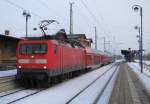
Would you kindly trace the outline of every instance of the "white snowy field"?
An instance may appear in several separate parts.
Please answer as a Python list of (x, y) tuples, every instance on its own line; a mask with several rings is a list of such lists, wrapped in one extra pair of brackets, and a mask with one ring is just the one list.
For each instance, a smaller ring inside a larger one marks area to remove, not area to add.
[(13, 70), (1, 71), (0, 72), (0, 77), (12, 76), (17, 74), (17, 69), (15, 69)]
[(143, 73), (141, 73), (141, 71), (140, 67), (138, 63), (136, 63), (130, 62), (132, 63), (128, 63), (128, 64), (132, 69), (139, 77), (140, 79), (143, 83), (148, 91), (150, 92), (150, 83), (148, 83), (150, 80), (150, 71), (146, 69), (143, 69)]
[(121, 62), (125, 60), (123, 59), (117, 59), (119, 60), (115, 60), (115, 62)]
[[(148, 65), (150, 65), (150, 60), (143, 60), (143, 64), (144, 63)], [(139, 60), (134, 60), (137, 62), (139, 62)]]
[(150, 65), (150, 61), (143, 61), (148, 65)]
[[(99, 76), (101, 75), (113, 65), (111, 64), (93, 71), (80, 76), (62, 83), (59, 84), (51, 87), (47, 89), (32, 96), (26, 98), (14, 103), (15, 104), (42, 104), (40, 103), (47, 104), (65, 104), (66, 102), (67, 101), (84, 88), (93, 81)], [(83, 93), (79, 98), (78, 96), (78, 100), (76, 100), (70, 103), (81, 104), (91, 104), (91, 103), (99, 93), (102, 89), (109, 78), (112, 74), (114, 72), (115, 68), (112, 68), (112, 69), (105, 74), (105, 75), (95, 82), (92, 86), (88, 88), (88, 92)], [(115, 80), (116, 74), (117, 76), (117, 70), (115, 74), (111, 80), (109, 84), (109, 88), (108, 86), (106, 91), (104, 91), (104, 93), (103, 97), (99, 102), (99, 103), (102, 104), (107, 104), (108, 101), (111, 94), (112, 88), (113, 90), (113, 85)], [(6, 104), (5, 100), (4, 98), (2, 103), (1, 101), (0, 104)], [(11, 99), (11, 97), (9, 97), (9, 99), (6, 99), (7, 101)], [(12, 97), (13, 99), (14, 97), (14, 96)], [(102, 103), (100, 103), (100, 102), (104, 102)], [(22, 94), (24, 94), (23, 92)]]

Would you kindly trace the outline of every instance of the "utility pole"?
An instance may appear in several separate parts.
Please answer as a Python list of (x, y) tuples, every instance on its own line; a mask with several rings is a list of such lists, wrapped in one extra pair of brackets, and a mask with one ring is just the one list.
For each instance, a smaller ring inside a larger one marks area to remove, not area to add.
[(139, 45), (139, 49), (138, 53), (140, 54), (138, 54), (139, 60), (139, 66), (141, 64), (141, 60), (140, 62), (141, 56), (140, 58), (141, 54), (141, 39), (140, 32), (141, 34), (140, 29), (140, 27), (139, 26), (135, 26), (134, 29), (138, 30), (138, 34), (139, 33), (137, 36)]
[(24, 10), (22, 15), (26, 18), (26, 37), (27, 39), (28, 31), (28, 20), (31, 16), (31, 14), (26, 11), (25, 12)]
[(105, 36), (104, 38), (104, 53), (106, 50), (106, 45), (105, 47), (106, 41)]
[(142, 10), (143, 12), (142, 7), (140, 7), (140, 11), (141, 21), (141, 39), (140, 37), (141, 45), (141, 73), (143, 73), (143, 14)]
[(95, 31), (95, 49), (97, 49), (97, 30), (96, 26), (94, 27)]
[(70, 35), (73, 34), (73, 7), (72, 9), (74, 2), (71, 2), (70, 5)]
[(140, 36), (140, 57), (141, 69), (141, 73), (143, 73), (143, 10), (142, 6), (138, 5), (133, 5), (132, 8), (135, 12), (139, 11), (140, 13), (140, 26), (141, 24), (140, 29), (140, 33), (141, 31)]

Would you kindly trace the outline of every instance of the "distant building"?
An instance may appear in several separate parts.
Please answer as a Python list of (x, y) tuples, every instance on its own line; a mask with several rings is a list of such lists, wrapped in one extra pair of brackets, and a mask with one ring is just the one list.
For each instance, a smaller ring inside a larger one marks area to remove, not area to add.
[(85, 35), (86, 34), (70, 34), (72, 35), (67, 35), (68, 39), (70, 39), (78, 41), (80, 43), (81, 43), (82, 46), (87, 47), (91, 47), (91, 43), (93, 42), (92, 39), (87, 39)]
[(124, 55), (125, 60), (128, 62), (133, 62), (135, 57), (135, 50), (131, 50), (131, 48), (127, 49), (129, 50), (121, 50), (122, 55)]
[(7, 29), (5, 32), (5, 35), (0, 34), (0, 66), (5, 64), (8, 63), (14, 62), (15, 64), (16, 56), (16, 50), (18, 42), (22, 39), (18, 38), (10, 36), (9, 37), (9, 32)]

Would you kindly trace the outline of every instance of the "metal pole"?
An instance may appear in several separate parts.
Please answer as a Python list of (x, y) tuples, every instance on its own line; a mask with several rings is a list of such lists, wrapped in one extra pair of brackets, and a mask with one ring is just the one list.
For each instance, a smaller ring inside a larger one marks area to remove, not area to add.
[(73, 12), (72, 7), (73, 3), (70, 3), (70, 34), (73, 34)]
[(106, 51), (105, 42), (106, 44), (105, 40), (106, 41), (104, 36), (104, 52)]
[(28, 29), (28, 16), (26, 16), (26, 37), (27, 39)]
[(28, 19), (32, 16), (30, 14), (25, 11), (23, 11), (23, 15), (26, 19), (26, 37), (27, 39), (28, 31)]
[(140, 7), (140, 11), (141, 21), (141, 38), (140, 36), (141, 40), (141, 73), (143, 73), (143, 28), (142, 24), (143, 24), (142, 18), (143, 18), (142, 14), (143, 10), (142, 12), (142, 7)]
[(139, 66), (141, 64), (141, 60), (140, 62), (141, 58), (140, 55), (141, 57), (141, 37), (140, 33), (141, 35), (140, 31), (140, 27), (138, 27), (138, 31), (139, 35), (138, 33), (139, 42), (138, 40), (139, 46), (139, 52), (138, 56), (139, 60)]
[(108, 50), (110, 53), (111, 49), (111, 45), (109, 40), (108, 42)]
[(140, 56), (141, 70), (141, 74), (143, 71), (143, 25), (142, 27), (143, 23), (143, 14), (142, 7), (139, 5), (133, 5), (133, 7), (131, 7), (135, 10), (133, 11), (137, 11), (140, 10), (140, 15), (141, 19), (140, 23), (141, 21), (141, 28), (139, 29), (141, 29), (140, 33), (141, 31), (140, 40)]
[(95, 30), (95, 49), (97, 49), (97, 28), (95, 27), (94, 26)]

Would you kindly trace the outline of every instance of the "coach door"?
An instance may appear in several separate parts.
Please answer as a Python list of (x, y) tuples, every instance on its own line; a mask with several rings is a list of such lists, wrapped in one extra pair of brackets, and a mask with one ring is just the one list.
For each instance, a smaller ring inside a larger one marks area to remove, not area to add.
[(59, 48), (60, 52), (59, 50), (60, 61), (59, 59), (60, 65), (60, 70), (62, 75), (63, 73), (63, 49), (62, 45), (59, 45)]

